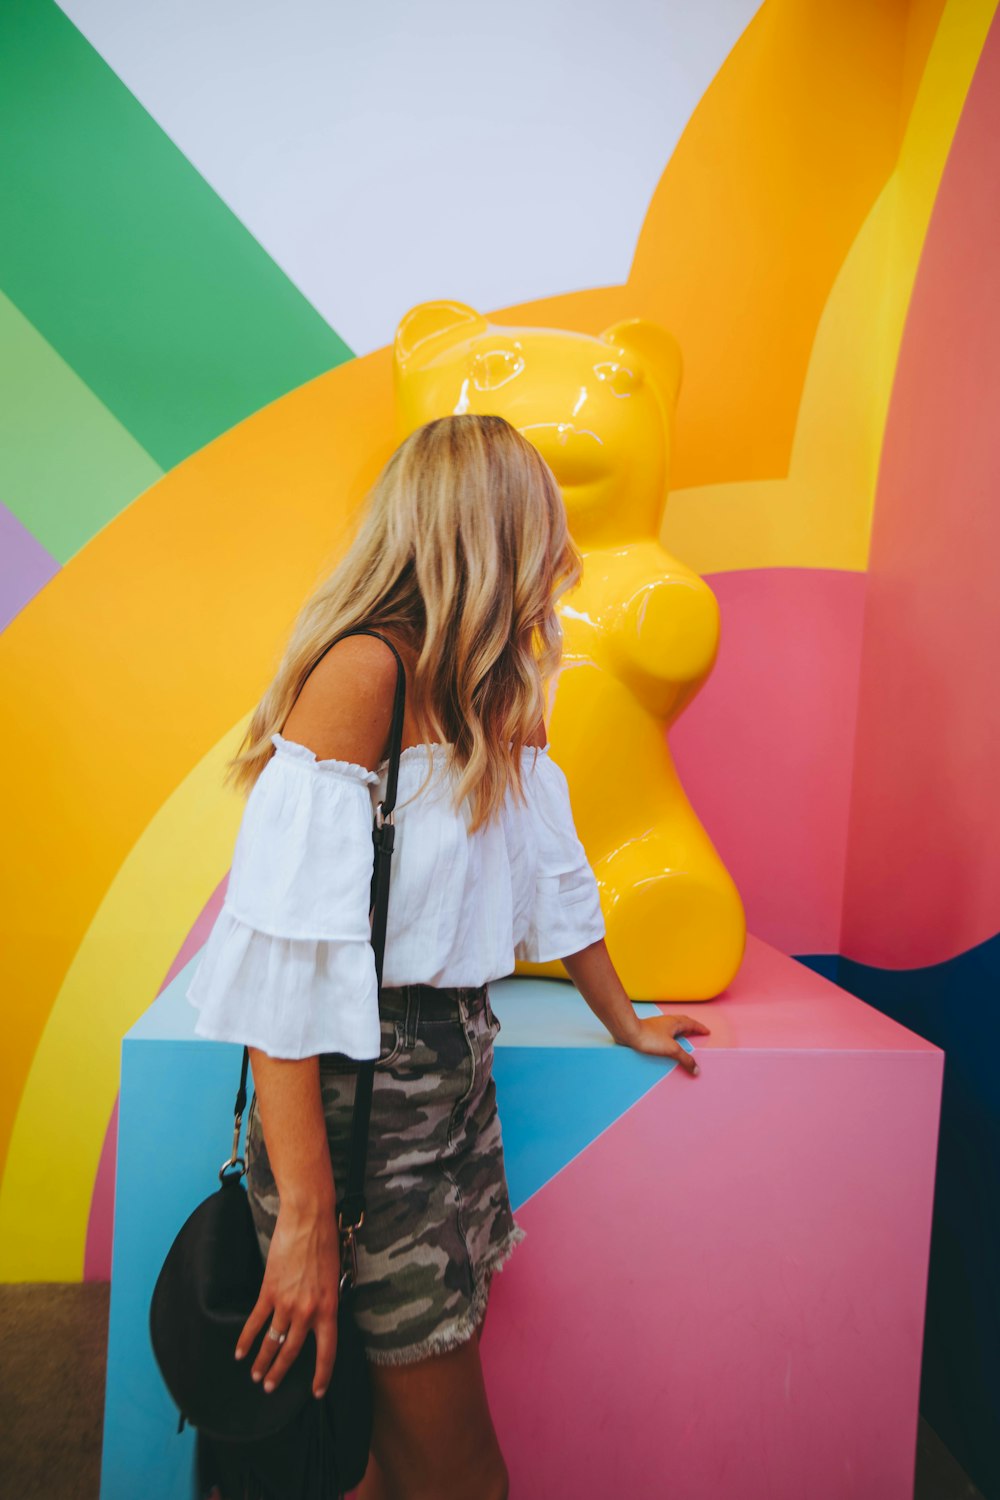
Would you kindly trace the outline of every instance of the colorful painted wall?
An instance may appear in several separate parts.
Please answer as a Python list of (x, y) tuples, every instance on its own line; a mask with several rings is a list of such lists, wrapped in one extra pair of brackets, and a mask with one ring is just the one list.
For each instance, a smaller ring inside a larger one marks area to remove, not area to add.
[(622, 316), (659, 318), (685, 351), (664, 545), (710, 580), (723, 612), (716, 672), (670, 737), (684, 785), (742, 892), (751, 932), (812, 964), (948, 1051), (925, 1375), (927, 1415), (986, 1490), (972, 1363), (996, 1341), (998, 1098), (992, 1076), (1000, 891), (997, 831), (996, 550), (997, 245), (1000, 37), (992, 0), (898, 0), (819, 7), (807, 0), (618, 6), (612, 28), (595, 0), (575, 11), (508, 0), (501, 16), (447, 3), (345, 13), (312, 0), (286, 6), (189, 0), (10, 0), (0, 10), (0, 194), (15, 209), (0, 240), (0, 684), (8, 731), (0, 740), (4, 841), (0, 983), (7, 1011), (0, 1094), (0, 1275), (14, 1281), (108, 1275), (120, 1037), (203, 939), (221, 898), (241, 805), (219, 789), (220, 771), (270, 673), (297, 602), (342, 549), (368, 484), (394, 444), (389, 345), (406, 308), (432, 296), (460, 297), (495, 318), (598, 332)]

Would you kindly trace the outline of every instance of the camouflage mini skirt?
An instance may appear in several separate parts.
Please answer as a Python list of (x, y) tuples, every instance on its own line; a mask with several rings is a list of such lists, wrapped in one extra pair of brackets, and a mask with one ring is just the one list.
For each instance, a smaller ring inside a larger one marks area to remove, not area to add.
[[(414, 984), (383, 989), (380, 1002), (381, 1052), (375, 1065), (365, 1184), (366, 1216), (357, 1237), (356, 1319), (372, 1363), (407, 1363), (453, 1348), (473, 1335), (485, 1311), (491, 1279), (526, 1233), (512, 1218), (492, 1069), (494, 1039), (501, 1027), (492, 1010), (487, 986), (438, 988)], [(320, 1054), (320, 1082), (335, 1183), (339, 1191), (346, 1182), (351, 1119), (359, 1063), (343, 1053)], [(276, 1222), (279, 1201), (254, 1094), (247, 1119), (246, 1182), (258, 1240), (265, 1259)]]

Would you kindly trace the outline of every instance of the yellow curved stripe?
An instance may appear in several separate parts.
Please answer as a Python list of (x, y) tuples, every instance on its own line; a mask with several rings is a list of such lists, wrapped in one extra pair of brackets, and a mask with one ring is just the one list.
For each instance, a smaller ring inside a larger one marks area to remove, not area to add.
[(897, 164), (849, 252), (823, 309), (802, 390), (787, 477), (727, 484), (696, 485), (671, 493), (661, 532), (662, 544), (700, 573), (770, 566), (866, 569), (877, 473), (890, 397), (907, 312), (933, 204), (964, 101), (996, 7), (993, 0), (952, 0), (945, 10), (913, 106)]
[(246, 719), (199, 763), (161, 807), (124, 860), (85, 935), (61, 987), (38, 1047), (14, 1128), (4, 1188), (0, 1275), (45, 1280), (79, 1279), (83, 1272), (86, 1230), (96, 1170), (112, 1104), (119, 1085), (120, 1048), (107, 1043), (123, 1035), (153, 999), (178, 950), (178, 933), (189, 933), (229, 863), (243, 804), (237, 794), (219, 795), (224, 761), (235, 749)]

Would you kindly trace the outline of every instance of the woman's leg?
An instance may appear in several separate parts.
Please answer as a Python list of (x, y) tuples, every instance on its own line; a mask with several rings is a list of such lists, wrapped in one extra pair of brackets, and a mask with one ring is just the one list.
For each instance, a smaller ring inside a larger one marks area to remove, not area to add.
[(372, 1458), (355, 1500), (508, 1500), (508, 1475), (489, 1410), (480, 1359), (478, 1336), (452, 1350), (409, 1364), (370, 1364), (373, 1386)]

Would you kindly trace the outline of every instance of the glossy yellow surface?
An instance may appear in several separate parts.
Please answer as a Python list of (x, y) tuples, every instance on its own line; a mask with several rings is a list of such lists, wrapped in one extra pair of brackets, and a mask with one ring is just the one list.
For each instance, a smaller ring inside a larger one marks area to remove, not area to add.
[[(574, 539), (584, 556), (584, 578), (559, 604), (565, 656), (550, 705), (549, 742), (569, 781), (576, 825), (600, 885), (609, 951), (631, 998), (688, 1001), (711, 998), (725, 988), (737, 971), (745, 948), (746, 924), (740, 894), (683, 791), (670, 754), (666, 733), (708, 677), (718, 649), (720, 621), (716, 597), (700, 577), (663, 548), (658, 539), (667, 494), (672, 423), (683, 368), (678, 344), (666, 330), (642, 318), (618, 322), (598, 336), (552, 328), (499, 326), (461, 302), (437, 301), (411, 308), (397, 329), (393, 369), (401, 438), (433, 417), (467, 411), (502, 414), (540, 450), (560, 482)], [(562, 964), (518, 965), (518, 973), (565, 974)]]

